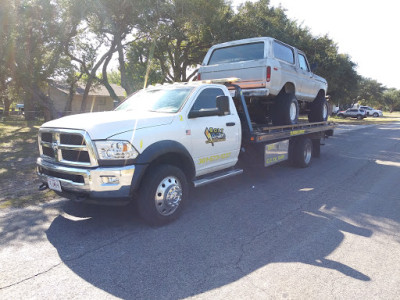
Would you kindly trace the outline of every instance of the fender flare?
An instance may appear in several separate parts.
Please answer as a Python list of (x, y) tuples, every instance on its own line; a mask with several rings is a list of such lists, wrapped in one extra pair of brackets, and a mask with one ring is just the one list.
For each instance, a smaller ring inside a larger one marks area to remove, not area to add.
[(150, 164), (160, 158), (164, 155), (171, 154), (176, 154), (180, 155), (184, 157), (182, 161), (190, 178), (187, 179), (191, 180), (195, 175), (195, 165), (193, 160), (188, 150), (181, 143), (171, 140), (163, 140), (150, 145), (139, 155), (135, 161), (135, 164), (138, 171), (138, 176), (134, 176), (132, 182), (132, 186), (136, 190), (140, 183), (142, 178)]

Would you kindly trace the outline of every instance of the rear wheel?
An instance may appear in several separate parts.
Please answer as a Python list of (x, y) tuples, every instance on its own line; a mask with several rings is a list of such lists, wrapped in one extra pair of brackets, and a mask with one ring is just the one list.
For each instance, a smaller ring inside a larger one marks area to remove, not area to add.
[(364, 119), (363, 118), (363, 116), (361, 115), (357, 115), (357, 119), (360, 120)]
[(299, 112), (299, 107), (297, 99), (294, 94), (289, 94), (283, 93), (278, 95), (276, 99), (272, 113), (272, 119), (273, 125), (290, 125), (297, 124), (298, 120)]
[(308, 116), (309, 122), (322, 122), (327, 121), (328, 117), (328, 105), (326, 100), (323, 94), (321, 92), (315, 99), (311, 104), (311, 110)]
[(303, 168), (305, 168), (309, 166), (311, 162), (311, 159), (313, 155), (313, 145), (312, 140), (306, 137), (302, 137), (291, 141), (290, 158), (291, 164), (296, 167)]
[(146, 222), (151, 225), (160, 226), (168, 223), (178, 218), (183, 208), (184, 202), (188, 193), (188, 186), (185, 174), (178, 168), (172, 165), (158, 165), (150, 170), (145, 176), (142, 185), (142, 190), (137, 200), (139, 213)]

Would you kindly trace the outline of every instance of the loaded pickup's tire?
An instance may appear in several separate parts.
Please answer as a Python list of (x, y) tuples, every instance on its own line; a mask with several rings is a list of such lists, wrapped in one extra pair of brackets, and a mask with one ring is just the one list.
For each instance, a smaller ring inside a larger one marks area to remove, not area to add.
[(323, 94), (322, 93), (317, 95), (317, 96), (311, 104), (311, 109), (309, 114), (308, 117), (309, 122), (322, 122), (327, 121), (328, 117), (328, 105), (326, 100)]
[(181, 213), (186, 199), (188, 195), (188, 185), (186, 177), (182, 170), (172, 165), (158, 165), (149, 170), (143, 179), (141, 191), (137, 200), (139, 213), (145, 222), (153, 226), (160, 226), (171, 222), (177, 219)]
[(272, 117), (271, 115), (273, 125), (290, 125), (297, 124), (298, 120), (299, 112), (299, 107), (297, 99), (295, 95), (291, 93), (290, 94), (282, 93), (276, 97), (272, 112)]
[(311, 159), (313, 155), (313, 144), (310, 138), (304, 137), (300, 137), (290, 141), (289, 158), (291, 164), (295, 167), (301, 168), (305, 168), (309, 166), (311, 162)]
[(357, 119), (360, 120), (364, 119), (363, 118), (363, 116), (361, 115), (357, 115)]

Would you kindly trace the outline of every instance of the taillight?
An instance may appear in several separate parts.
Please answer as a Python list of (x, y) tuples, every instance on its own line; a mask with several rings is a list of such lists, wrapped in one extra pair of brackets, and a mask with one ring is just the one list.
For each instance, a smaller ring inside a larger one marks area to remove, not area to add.
[(200, 81), (201, 79), (201, 74), (199, 72), (197, 75), (197, 80)]
[(271, 68), (269, 65), (267, 68), (266, 81), (269, 82), (270, 82), (271, 78)]

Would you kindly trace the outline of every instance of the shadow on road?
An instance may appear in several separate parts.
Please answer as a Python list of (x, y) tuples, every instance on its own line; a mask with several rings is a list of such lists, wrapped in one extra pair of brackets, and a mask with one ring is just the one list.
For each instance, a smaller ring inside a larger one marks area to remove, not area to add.
[[(144, 225), (130, 208), (81, 207), (67, 201), (63, 207), (64, 213), (55, 218), (46, 233), (48, 239), (57, 250), (64, 264), (79, 276), (93, 285), (117, 297), (150, 299), (171, 298), (182, 298), (206, 292), (235, 282), (256, 271), (263, 270), (269, 277), (269, 268), (281, 263), (300, 263), (326, 270), (332, 270), (353, 280), (370, 281), (370, 276), (357, 269), (358, 262), (351, 250), (341, 247), (347, 234), (353, 235), (360, 239), (368, 239), (374, 234), (398, 232), (400, 221), (398, 196), (400, 192), (397, 180), (399, 174), (398, 155), (400, 148), (396, 132), (391, 128), (378, 127), (369, 129), (376, 138), (376, 143), (371, 143), (360, 130), (357, 134), (345, 133), (333, 139), (323, 150), (323, 159), (315, 160), (310, 168), (302, 170), (291, 169), (284, 164), (263, 170), (254, 169), (239, 177), (194, 190), (184, 215), (176, 222), (161, 228), (151, 228)], [(339, 260), (352, 253), (351, 264)], [(339, 255), (336, 250), (345, 251)]]
[[(151, 228), (144, 225), (132, 211), (125, 208), (81, 207), (69, 202), (65, 204), (64, 213), (56, 218), (47, 231), (48, 239), (58, 251), (63, 262), (80, 277), (97, 287), (117, 297), (128, 298), (158, 299), (163, 298), (182, 298), (201, 293), (232, 283), (261, 268), (273, 263), (302, 263), (317, 267), (335, 270), (356, 280), (369, 281), (370, 277), (350, 266), (327, 258), (344, 240), (344, 232), (368, 238), (373, 234), (370, 230), (353, 225), (320, 211), (321, 197), (316, 192), (307, 197), (304, 201), (298, 202), (298, 188), (295, 183), (283, 200), (281, 193), (269, 194), (265, 193), (265, 188), (272, 185), (281, 174), (274, 173), (289, 172), (288, 168), (281, 169), (275, 168), (263, 175), (257, 171), (248, 173), (244, 178), (231, 180), (220, 184), (219, 188), (204, 188), (193, 191), (192, 196), (193, 200), (180, 220), (162, 228)], [(265, 183), (265, 175), (269, 175), (270, 182)]]

